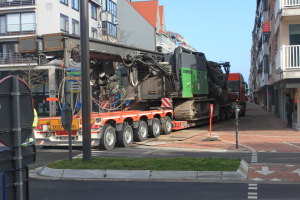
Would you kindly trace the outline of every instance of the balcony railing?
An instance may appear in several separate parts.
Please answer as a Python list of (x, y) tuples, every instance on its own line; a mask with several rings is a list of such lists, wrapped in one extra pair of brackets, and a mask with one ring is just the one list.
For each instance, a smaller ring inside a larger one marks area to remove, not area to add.
[(276, 65), (276, 70), (281, 69), (282, 71), (286, 69), (300, 69), (300, 45), (296, 45), (288, 46), (283, 45), (280, 49), (276, 55), (275, 59)]
[(1, 25), (0, 28), (0, 36), (3, 35), (20, 35), (35, 34), (36, 32), (36, 24), (34, 23), (27, 23), (25, 24), (19, 24)]
[(300, 0), (276, 0), (275, 7), (275, 20), (277, 17), (278, 13), (281, 13), (279, 12), (283, 9), (281, 8), (287, 7), (300, 6)]
[(0, 0), (0, 7), (7, 7), (20, 6), (24, 6), (35, 5), (35, 0)]
[(24, 58), (22, 57), (18, 54), (13, 53), (9, 53), (3, 54), (5, 53), (0, 53), (0, 65), (1, 67), (6, 66), (29, 66), (29, 61), (30, 63), (30, 65), (37, 65), (37, 60), (35, 60), (31, 58)]

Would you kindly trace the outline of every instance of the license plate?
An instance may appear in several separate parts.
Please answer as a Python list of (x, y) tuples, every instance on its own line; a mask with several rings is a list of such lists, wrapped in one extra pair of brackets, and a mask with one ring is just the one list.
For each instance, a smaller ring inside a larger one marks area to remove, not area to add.
[[(53, 130), (64, 130), (63, 126), (62, 125), (62, 121), (59, 119), (52, 119), (54, 120), (50, 120), (50, 129)], [(79, 130), (79, 120), (77, 119), (73, 119), (72, 122), (71, 130)]]

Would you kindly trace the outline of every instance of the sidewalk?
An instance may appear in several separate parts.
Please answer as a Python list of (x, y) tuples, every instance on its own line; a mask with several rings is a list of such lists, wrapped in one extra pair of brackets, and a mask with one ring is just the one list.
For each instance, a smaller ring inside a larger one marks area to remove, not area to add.
[[(246, 117), (239, 118), (239, 126), (238, 135), (239, 149), (236, 149), (236, 131), (235, 118), (221, 123), (230, 124), (219, 128), (214, 128), (219, 125), (215, 122), (212, 126), (213, 130), (212, 133), (212, 137), (219, 137), (222, 141), (201, 141), (209, 136), (209, 131), (202, 132), (196, 136), (186, 140), (179, 142), (169, 144), (159, 145), (157, 146), (164, 147), (191, 148), (196, 149), (220, 149), (244, 151), (265, 152), (300, 152), (300, 132), (297, 131), (291, 128), (283, 128), (287, 123), (268, 112), (260, 106), (253, 103), (248, 102)], [(195, 128), (191, 128), (187, 131), (200, 131), (204, 127), (197, 127)]]
[[(239, 118), (239, 129), (238, 134), (239, 148), (236, 150), (236, 130), (235, 119), (230, 120), (213, 124), (212, 137), (218, 137), (222, 141), (202, 141), (209, 136), (208, 125), (191, 128), (178, 132), (174, 132), (169, 135), (147, 140), (146, 142), (134, 144), (132, 148), (145, 148), (147, 147), (159, 149), (176, 149), (179, 151), (192, 151), (229, 152), (252, 152), (252, 159), (248, 167), (244, 167), (244, 176), (240, 172), (205, 172), (161, 172), (157, 171), (153, 172), (141, 172), (121, 170), (103, 170), (96, 175), (94, 170), (86, 170), (82, 171), (70, 170), (56, 170), (44, 168), (38, 173), (43, 176), (49, 176), (54, 175), (53, 178), (66, 179), (74, 178), (77, 179), (97, 177), (97, 179), (106, 180), (124, 179), (129, 180), (172, 180), (181, 181), (185, 180), (204, 181), (229, 181), (268, 182), (287, 182), (300, 183), (300, 165), (297, 165), (288, 163), (284, 164), (264, 163), (260, 160), (259, 165), (257, 162), (259, 158), (257, 153), (266, 153), (270, 152), (285, 153), (300, 153), (300, 132), (290, 128), (284, 128), (285, 122), (268, 112), (260, 106), (253, 103), (248, 102), (246, 116)], [(38, 172), (31, 172), (32, 176)]]

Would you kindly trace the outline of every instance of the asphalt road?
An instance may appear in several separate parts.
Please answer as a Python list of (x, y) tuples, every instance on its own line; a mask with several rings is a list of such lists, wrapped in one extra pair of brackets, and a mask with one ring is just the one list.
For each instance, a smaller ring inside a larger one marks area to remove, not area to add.
[(299, 200), (299, 185), (284, 185), (262, 184), (257, 184), (257, 190), (249, 190), (249, 183), (176, 183), (170, 182), (166, 183), (158, 182), (147, 182), (97, 181), (54, 181), (31, 179), (30, 182), (30, 200), (37, 200), (70, 199), (74, 200), (91, 199), (99, 199), (114, 200), (118, 199), (127, 200), (133, 200), (137, 199), (150, 200), (154, 199), (158, 200), (162, 199), (163, 200), (169, 199), (176, 200), (188, 199), (189, 200), (197, 199), (220, 200), (248, 199), (248, 192), (256, 192), (258, 199), (274, 200), (275, 199), (295, 199)]

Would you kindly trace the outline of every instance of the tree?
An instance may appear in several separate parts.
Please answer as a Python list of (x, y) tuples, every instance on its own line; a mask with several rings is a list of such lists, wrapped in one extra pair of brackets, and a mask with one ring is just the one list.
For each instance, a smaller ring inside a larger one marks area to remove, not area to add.
[[(119, 25), (115, 26), (117, 27), (108, 25), (110, 23), (105, 22), (103, 23), (102, 24), (102, 28), (98, 28), (98, 38), (101, 40), (113, 43), (124, 44), (128, 38), (133, 32), (133, 31), (128, 32), (128, 31), (121, 29)], [(117, 37), (114, 37), (115, 36)]]
[(19, 75), (27, 84), (32, 91), (38, 87), (40, 86), (48, 83), (48, 78), (45, 78), (46, 75), (48, 75), (48, 70), (46, 69), (42, 69), (32, 65), (33, 63), (33, 59), (29, 57), (24, 61), (28, 60), (28, 66), (26, 67), (19, 67), (15, 70), (17, 75)]

